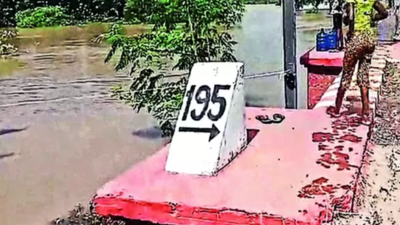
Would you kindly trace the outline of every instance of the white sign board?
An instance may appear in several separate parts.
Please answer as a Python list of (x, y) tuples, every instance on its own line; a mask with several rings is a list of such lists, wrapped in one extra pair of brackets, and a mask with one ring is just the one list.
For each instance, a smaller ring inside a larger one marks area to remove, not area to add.
[(232, 161), (243, 149), (246, 143), (245, 112), (244, 85), (243, 75), (244, 71), (244, 67), (243, 63), (196, 63), (192, 69), (189, 79), (186, 92), (174, 135), (171, 144), (165, 169), (170, 172), (201, 175), (216, 175), (218, 171)]

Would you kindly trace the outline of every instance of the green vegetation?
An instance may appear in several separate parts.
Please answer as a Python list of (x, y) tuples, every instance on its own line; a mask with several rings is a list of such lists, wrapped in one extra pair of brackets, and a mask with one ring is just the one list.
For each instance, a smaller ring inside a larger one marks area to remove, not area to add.
[[(153, 0), (150, 5), (145, 3), (150, 0), (129, 0), (134, 2), (128, 4), (146, 7), (138, 10), (149, 12), (148, 19), (154, 22), (154, 28), (150, 31), (142, 34), (131, 36), (121, 35), (120, 24), (114, 24), (106, 36), (107, 40), (111, 42), (112, 48), (105, 62), (109, 62), (116, 52), (122, 52), (116, 70), (120, 70), (127, 67), (131, 67), (131, 73), (139, 73), (133, 77), (130, 87), (121, 86), (115, 87), (112, 91), (114, 96), (124, 101), (138, 111), (145, 109), (158, 120), (164, 135), (172, 135), (179, 110), (181, 106), (187, 80), (187, 76), (182, 76), (176, 81), (167, 81), (168, 75), (158, 72), (163, 68), (167, 68), (173, 63), (173, 69), (184, 72), (188, 72), (196, 62), (205, 62), (218, 61), (231, 62), (237, 60), (233, 55), (233, 47), (236, 43), (227, 30), (238, 22), (240, 22), (245, 9), (243, 0)], [(218, 31), (217, 26), (225, 27), (224, 31)]]
[[(155, 23), (151, 19), (152, 7), (154, 2), (164, 1), (162, 0), (137, 1), (117, 0), (45, 0), (41, 1), (33, 0), (18, 0), (14, 1), (0, 1), (0, 27), (14, 27), (12, 26), (27, 27), (60, 26), (76, 24), (84, 24), (92, 22), (113, 22), (121, 20), (125, 18), (125, 21), (129, 23)], [(316, 10), (323, 0), (295, 0), (296, 7), (299, 11), (305, 5), (312, 4)], [(283, 0), (243, 0), (245, 4), (275, 4), (280, 5)], [(157, 11), (159, 9), (153, 9)]]
[(33, 10), (37, 8), (44, 8), (42, 11), (55, 11), (52, 9), (45, 9), (45, 8), (62, 7), (64, 14), (69, 16), (73, 23), (104, 22), (112, 22), (123, 18), (123, 13), (126, 0), (50, 0), (43, 0), (39, 1), (35, 0), (15, 0), (13, 1), (0, 1), (0, 8), (2, 9), (0, 12), (0, 27), (8, 27), (16, 26), (17, 23), (16, 18), (16, 13), (28, 10)]
[(49, 7), (39, 7), (18, 12), (16, 15), (17, 26), (21, 28), (47, 27), (56, 26), (61, 26), (66, 25), (71, 18), (65, 14), (65, 9), (61, 7), (57, 6), (51, 6)]
[(245, 3), (246, 4), (280, 4), (281, 1), (279, 0), (246, 0)]

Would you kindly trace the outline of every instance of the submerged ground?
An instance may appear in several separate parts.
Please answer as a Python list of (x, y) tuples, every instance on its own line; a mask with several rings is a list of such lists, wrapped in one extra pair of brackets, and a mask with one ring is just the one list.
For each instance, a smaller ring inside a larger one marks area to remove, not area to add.
[[(96, 46), (89, 43), (90, 39), (105, 31), (106, 26), (93, 24), (85, 27), (52, 28), (29, 30), (21, 30), (21, 35), (16, 43), (20, 48), (19, 54), (10, 61), (0, 61), (0, 197), (0, 225), (17, 225), (21, 224), (41, 225), (66, 212), (78, 203), (86, 204), (97, 188), (129, 167), (157, 151), (163, 142), (157, 129), (153, 129), (155, 121), (145, 113), (137, 114), (133, 113), (130, 108), (108, 97), (108, 89), (114, 84), (128, 80), (125, 72), (114, 73), (113, 66), (102, 63), (108, 50), (107, 46)], [(242, 25), (232, 31), (239, 43), (237, 47), (237, 57), (245, 62), (247, 74), (276, 70), (282, 68), (282, 37), (280, 8), (275, 6), (249, 6)], [(249, 105), (283, 106), (283, 81), (275, 77), (246, 81), (247, 99)], [(324, 13), (317, 15), (307, 15), (298, 17), (298, 55), (314, 44), (314, 36), (320, 27), (330, 26), (330, 19)], [(303, 70), (299, 79), (303, 92), (300, 96), (305, 107), (305, 78)], [(134, 33), (143, 31), (144, 27), (130, 27), (127, 32)], [(265, 21), (277, 21), (266, 26)]]

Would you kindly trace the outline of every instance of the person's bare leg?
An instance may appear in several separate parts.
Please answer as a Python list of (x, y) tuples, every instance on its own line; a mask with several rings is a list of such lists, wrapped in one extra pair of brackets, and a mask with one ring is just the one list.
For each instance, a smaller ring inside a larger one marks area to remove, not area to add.
[(354, 36), (347, 44), (344, 55), (343, 64), (343, 71), (340, 85), (336, 98), (334, 112), (335, 114), (339, 114), (346, 91), (349, 88), (353, 74), (354, 74), (356, 64), (358, 60), (357, 55), (357, 51), (358, 51), (356, 43), (358, 42), (358, 37)]
[(346, 89), (347, 88), (343, 87), (342, 82), (338, 90), (336, 99), (335, 104), (334, 114), (339, 114), (340, 112), (340, 111), (344, 97), (346, 90)]
[[(370, 110), (369, 109), (369, 72), (371, 64), (372, 54), (365, 54), (360, 58), (359, 62), (359, 66), (357, 76), (357, 82), (359, 87), (360, 87), (362, 107), (361, 115), (364, 117), (368, 118)], [(372, 41), (366, 38), (364, 41), (369, 52), (373, 53), (375, 47)]]
[(343, 31), (342, 29), (339, 29), (339, 49), (341, 52), (344, 48), (344, 44)]
[(360, 86), (361, 93), (362, 109), (362, 116), (368, 117), (370, 112), (369, 103), (369, 91), (368, 87), (366, 87), (362, 86), (361, 88)]

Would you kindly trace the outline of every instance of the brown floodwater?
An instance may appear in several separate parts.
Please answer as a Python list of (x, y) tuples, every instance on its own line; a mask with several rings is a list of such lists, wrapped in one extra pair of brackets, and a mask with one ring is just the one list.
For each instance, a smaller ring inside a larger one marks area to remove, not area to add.
[[(146, 130), (155, 125), (155, 121), (146, 113), (134, 114), (129, 107), (110, 98), (108, 94), (110, 87), (124, 81), (128, 80), (126, 71), (114, 72), (115, 60), (109, 64), (103, 63), (109, 48), (106, 44), (94, 45), (90, 40), (108, 29), (106, 24), (91, 24), (86, 26), (76, 27), (21, 29), (19, 37), (14, 42), (19, 48), (18, 54), (7, 60), (0, 60), (0, 128), (22, 128), (28, 126), (28, 130), (18, 133), (1, 136), (0, 147), (0, 155), (15, 154), (0, 161), (0, 195), (3, 199), (0, 203), (0, 225), (28, 224), (41, 225), (64, 213), (76, 203), (86, 204), (97, 188), (134, 164), (154, 153), (162, 144), (160, 139), (145, 139), (132, 135), (134, 131)], [(273, 6), (257, 6), (248, 6), (242, 24), (231, 31), (239, 43), (235, 48), (237, 58), (246, 64), (246, 74), (282, 69), (282, 45), (281, 8)], [(283, 81), (273, 77), (247, 80), (245, 85), (247, 101), (251, 104), (278, 106), (282, 103)], [(323, 15), (300, 15), (298, 22), (298, 53), (314, 45), (314, 36), (320, 26), (329, 26), (329, 18)], [(146, 26), (126, 26), (127, 34), (136, 34), (146, 30)], [(275, 21), (266, 25), (265, 21)]]
[[(31, 76), (70, 77), (68, 78), (105, 76), (126, 75), (126, 71), (115, 73), (114, 68), (117, 58), (109, 64), (105, 64), (104, 61), (109, 49), (106, 44), (97, 45), (90, 40), (107, 31), (109, 24), (94, 23), (83, 26), (59, 27), (28, 29), (20, 29), (18, 38), (13, 42), (19, 47), (18, 54), (10, 60), (4, 60), (0, 61), (0, 77)], [(246, 58), (249, 64), (254, 68), (260, 67), (264, 69), (259, 60), (259, 56), (244, 56), (240, 53), (241, 49), (253, 48), (256, 45), (250, 41), (246, 37), (242, 38), (243, 31), (252, 27), (257, 27), (257, 23), (260, 11), (253, 6), (249, 6), (248, 11), (252, 11), (256, 18), (249, 16), (245, 17), (243, 23), (232, 31), (239, 43), (237, 47), (239, 54), (238, 58)], [(298, 26), (302, 31), (306, 37), (299, 36), (300, 47), (304, 43), (308, 46), (315, 33), (315, 28), (329, 24), (329, 18), (326, 17), (326, 12), (314, 15), (300, 15), (298, 18)], [(133, 35), (146, 31), (150, 27), (142, 25), (135, 25), (131, 26), (124, 26), (125, 32), (129, 35)], [(269, 57), (262, 57), (266, 65), (274, 67), (280, 66), (281, 63), (274, 62), (268, 63)], [(261, 14), (272, 10), (270, 9), (261, 7)], [(262, 33), (269, 35), (273, 30), (265, 29)], [(281, 40), (281, 35), (275, 33), (277, 39)], [(279, 51), (283, 50), (277, 46), (274, 46)], [(258, 31), (255, 35), (259, 35)]]
[[(83, 26), (59, 27), (28, 29), (20, 29), (18, 38), (13, 41), (19, 49), (17, 54), (6, 60), (0, 60), (0, 76), (1, 88), (0, 105), (25, 104), (33, 99), (42, 101), (55, 100), (62, 98), (82, 98), (90, 94), (104, 95), (112, 85), (128, 78), (128, 69), (116, 72), (114, 68), (119, 57), (115, 57), (108, 63), (103, 63), (110, 48), (105, 43), (95, 44), (90, 40), (107, 31), (109, 24), (94, 23)], [(235, 48), (235, 54), (238, 60), (245, 63), (245, 71), (247, 75), (262, 72), (282, 70), (283, 61), (282, 18), (281, 8), (269, 5), (263, 6), (252, 5), (247, 7), (242, 23), (230, 31), (238, 42)], [(284, 106), (283, 80), (276, 77), (267, 77), (245, 80), (246, 100), (248, 105), (259, 106), (280, 107)], [(318, 14), (309, 14), (299, 13), (297, 23), (297, 51), (299, 55), (306, 50), (314, 46), (316, 32), (322, 27), (330, 27), (331, 20), (325, 11)], [(124, 26), (125, 32), (129, 35), (139, 34), (148, 30), (150, 26), (138, 25)], [(34, 96), (29, 92), (21, 92), (18, 90), (24, 90), (24, 86), (33, 82), (41, 87)], [(300, 87), (306, 85), (306, 78), (304, 69), (298, 66), (298, 81)], [(305, 106), (306, 92), (299, 91), (300, 108)], [(80, 79), (88, 79), (84, 82), (79, 82), (80, 88), (74, 88), (66, 83), (75, 81)], [(116, 80), (99, 81), (98, 79), (116, 79)], [(265, 21), (276, 21), (271, 23), (266, 26)], [(96, 79), (96, 85), (89, 79)], [(163, 72), (170, 73), (167, 67)]]
[[(109, 24), (103, 24), (95, 23), (83, 26), (61, 27), (42, 28), (30, 29), (20, 29), (18, 38), (12, 42), (20, 49), (11, 59), (0, 60), (0, 77), (17, 77), (22, 76), (35, 77), (40, 76), (66, 78), (71, 78), (92, 76), (112, 76), (119, 75), (114, 71), (115, 61), (108, 64), (103, 63), (108, 52), (109, 48), (106, 44), (95, 44), (90, 40), (107, 31)], [(129, 35), (137, 34), (143, 32), (147, 29), (145, 26), (136, 25), (134, 26), (124, 26), (125, 32)], [(127, 74), (123, 72), (119, 74)]]

